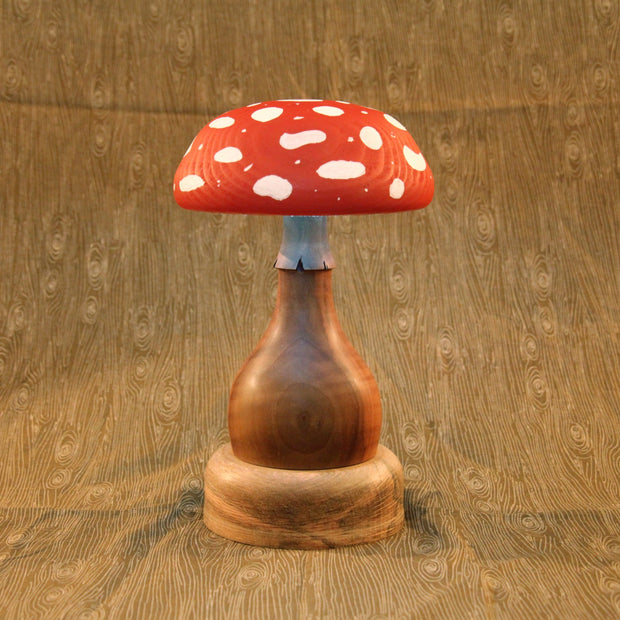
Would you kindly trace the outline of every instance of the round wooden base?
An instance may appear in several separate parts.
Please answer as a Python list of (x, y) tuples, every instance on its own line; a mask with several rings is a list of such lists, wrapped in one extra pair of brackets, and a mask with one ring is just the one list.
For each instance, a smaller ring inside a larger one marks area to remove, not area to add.
[(234, 541), (261, 546), (304, 549), (325, 548), (371, 542), (394, 534), (400, 530), (404, 521), (403, 500), (403, 473), (401, 463), (390, 450), (380, 445), (374, 458), (355, 466), (318, 470), (288, 470), (257, 466), (240, 460), (234, 456), (231, 445), (227, 444), (214, 453), (206, 466), (204, 520), (208, 528), (217, 534)]

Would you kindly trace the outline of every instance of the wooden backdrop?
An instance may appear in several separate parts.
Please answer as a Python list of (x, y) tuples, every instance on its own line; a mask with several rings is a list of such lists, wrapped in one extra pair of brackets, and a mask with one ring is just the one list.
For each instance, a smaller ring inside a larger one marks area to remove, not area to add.
[[(192, 618), (620, 617), (620, 6), (617, 0), (419, 0), (168, 0), (109, 2), (101, 0), (1, 0), (0, 16), (0, 615), (9, 618)], [(276, 275), (271, 266), (279, 246), (280, 219), (188, 213), (175, 206), (171, 192), (173, 172), (193, 136), (214, 115), (254, 101), (290, 97), (339, 98), (385, 110), (408, 126), (436, 173), (436, 196), (429, 209), (396, 215), (331, 218), (335, 294), (342, 324), (380, 382), (384, 412), (382, 441), (400, 457), (406, 471), (406, 530), (384, 542), (323, 552), (280, 551), (244, 546), (215, 537), (201, 525), (203, 469), (210, 454), (226, 440), (226, 403), (232, 377), (261, 334), (274, 307)]]

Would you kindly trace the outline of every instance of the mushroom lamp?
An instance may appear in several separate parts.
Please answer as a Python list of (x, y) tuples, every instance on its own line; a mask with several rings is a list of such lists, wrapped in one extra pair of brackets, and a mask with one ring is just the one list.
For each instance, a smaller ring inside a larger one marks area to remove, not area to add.
[(403, 471), (397, 457), (379, 442), (381, 411), (379, 392), (373, 375), (346, 337), (338, 321), (332, 297), (331, 274), (334, 264), (327, 240), (327, 215), (377, 213), (419, 209), (430, 203), (435, 188), (432, 173), (411, 135), (397, 119), (374, 109), (339, 101), (311, 100), (280, 100), (253, 104), (226, 113), (214, 119), (199, 132), (182, 159), (174, 179), (174, 198), (185, 209), (231, 213), (283, 215), (283, 239), (274, 267), (278, 269), (278, 290), (275, 310), (265, 334), (238, 373), (232, 385), (228, 408), (229, 443), (214, 452), (206, 467), (204, 519), (209, 530), (242, 543), (276, 547), (320, 548), (374, 541), (396, 533), (403, 524)]

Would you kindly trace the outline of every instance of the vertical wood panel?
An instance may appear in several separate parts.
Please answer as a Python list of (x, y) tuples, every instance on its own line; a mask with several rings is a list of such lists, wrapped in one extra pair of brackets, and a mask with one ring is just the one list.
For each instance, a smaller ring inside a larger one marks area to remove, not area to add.
[[(0, 4), (0, 451), (0, 609), (6, 617), (78, 617), (82, 612), (105, 617), (614, 617), (620, 614), (619, 583), (620, 391), (620, 125), (618, 59), (620, 8), (617, 2), (399, 0), (346, 2), (273, 0), (113, 2), (3, 0)], [(234, 107), (277, 97), (321, 97), (350, 100), (391, 112), (409, 127), (434, 170), (438, 190), (430, 208), (416, 213), (331, 218), (335, 299), (343, 327), (378, 378), (384, 411), (382, 441), (399, 455), (405, 468), (407, 527), (400, 536), (371, 545), (319, 553), (258, 549), (223, 541), (201, 524), (204, 466), (209, 455), (227, 440), (226, 409), (230, 381), (264, 330), (274, 305), (280, 224), (277, 218), (190, 213), (175, 207), (170, 189), (174, 170), (192, 137), (212, 116)]]

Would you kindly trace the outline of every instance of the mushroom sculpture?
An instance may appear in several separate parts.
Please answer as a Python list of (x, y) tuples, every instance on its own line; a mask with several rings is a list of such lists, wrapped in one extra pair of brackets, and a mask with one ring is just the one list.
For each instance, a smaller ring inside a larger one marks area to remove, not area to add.
[(285, 215), (282, 244), (274, 266), (278, 269), (278, 293), (275, 311), (264, 336), (236, 376), (231, 391), (228, 409), (229, 442), (210, 457), (205, 474), (204, 522), (215, 533), (240, 542), (275, 547), (318, 548), (369, 542), (394, 534), (403, 524), (403, 468), (395, 455), (379, 443), (381, 408), (378, 387), (369, 369), (347, 339), (337, 319), (332, 297), (331, 271), (334, 266), (327, 239), (327, 215), (391, 212), (422, 208), (432, 200), (434, 185), (432, 173), (414, 140), (398, 120), (374, 109), (339, 101), (309, 100), (280, 100), (254, 104), (225, 113), (204, 126), (190, 145), (175, 174), (174, 195), (179, 205), (190, 210)]

